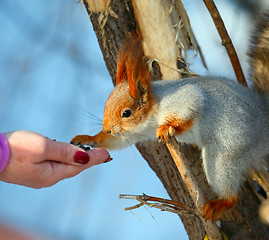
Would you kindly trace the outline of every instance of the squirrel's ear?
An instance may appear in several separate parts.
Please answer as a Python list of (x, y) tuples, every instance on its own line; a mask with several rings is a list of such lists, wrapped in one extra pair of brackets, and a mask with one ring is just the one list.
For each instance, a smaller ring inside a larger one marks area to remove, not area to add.
[(128, 80), (127, 77), (126, 67), (127, 57), (127, 41), (125, 40), (122, 45), (119, 51), (117, 59), (117, 70), (116, 81), (116, 85), (117, 85), (123, 82)]
[(135, 99), (143, 97), (149, 90), (149, 86), (151, 78), (151, 74), (146, 63), (143, 49), (142, 44), (142, 40), (141, 35), (137, 35), (136, 32), (132, 32), (129, 36), (124, 42), (119, 52), (117, 63), (117, 73), (116, 84), (119, 84), (124, 81), (128, 80), (130, 92), (131, 97)]

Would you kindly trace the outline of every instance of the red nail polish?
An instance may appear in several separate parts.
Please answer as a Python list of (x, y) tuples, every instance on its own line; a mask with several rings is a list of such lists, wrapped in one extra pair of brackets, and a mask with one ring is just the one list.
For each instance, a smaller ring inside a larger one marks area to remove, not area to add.
[(110, 157), (109, 157), (102, 163), (106, 163), (111, 161), (112, 160), (114, 159)]
[(77, 151), (74, 156), (74, 161), (77, 163), (82, 164), (86, 164), (88, 163), (90, 159), (89, 155), (85, 152), (79, 151)]

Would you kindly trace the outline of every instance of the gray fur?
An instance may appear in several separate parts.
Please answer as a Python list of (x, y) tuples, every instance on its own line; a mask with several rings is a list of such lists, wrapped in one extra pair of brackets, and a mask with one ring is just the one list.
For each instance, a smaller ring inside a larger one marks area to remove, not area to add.
[(180, 141), (197, 144), (202, 150), (202, 155), (206, 176), (209, 183), (216, 193), (221, 197), (226, 197), (230, 195), (237, 195), (240, 185), (242, 177), (248, 167), (256, 164), (269, 154), (268, 142), (269, 136), (269, 125), (268, 102), (262, 97), (248, 88), (227, 79), (210, 77), (198, 77), (179, 81), (175, 80), (168, 80), (152, 82), (151, 86), (157, 111), (148, 118), (151, 123), (150, 127), (165, 124), (166, 117), (173, 115), (183, 120), (194, 119), (194, 126), (182, 134), (175, 137)]

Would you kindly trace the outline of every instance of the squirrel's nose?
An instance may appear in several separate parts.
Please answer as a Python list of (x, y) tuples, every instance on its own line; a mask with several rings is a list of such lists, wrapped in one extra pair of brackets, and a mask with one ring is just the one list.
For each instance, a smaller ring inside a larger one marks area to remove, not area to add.
[(111, 129), (105, 126), (103, 126), (103, 132), (109, 134), (111, 134)]
[(120, 133), (121, 129), (121, 127), (117, 125), (109, 126), (103, 125), (103, 132), (109, 134), (113, 135), (118, 134)]
[(104, 130), (102, 131), (108, 134), (111, 134), (111, 130), (107, 131)]

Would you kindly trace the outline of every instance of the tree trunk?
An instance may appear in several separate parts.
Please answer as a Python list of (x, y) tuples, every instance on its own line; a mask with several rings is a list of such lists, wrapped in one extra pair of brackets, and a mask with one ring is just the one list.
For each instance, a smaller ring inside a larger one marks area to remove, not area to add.
[[(126, 34), (137, 27), (137, 21), (135, 17), (132, 1), (128, 0), (117, 1), (117, 0), (108, 1), (102, 0), (96, 2), (104, 3), (98, 6), (91, 0), (84, 0), (84, 3), (97, 36), (100, 47), (104, 57), (105, 62), (114, 84), (116, 77), (116, 67), (117, 53)], [(258, 211), (259, 201), (247, 183), (245, 183), (240, 194), (240, 199), (237, 207), (225, 218), (233, 221), (221, 221), (221, 228), (230, 239), (269, 239), (269, 229), (260, 222), (258, 218)], [(145, 143), (140, 143), (136, 145), (141, 154), (162, 182), (172, 200), (194, 207), (193, 202), (166, 146), (155, 142), (149, 142)], [(187, 161), (202, 190), (207, 198), (211, 199), (216, 197), (209, 188), (206, 181), (201, 163), (200, 154), (200, 150), (194, 146), (181, 144), (182, 154)], [(190, 238), (194, 240), (201, 239), (205, 236), (205, 229), (199, 217), (182, 215), (180, 217)], [(154, 79), (160, 79), (169, 75), (163, 67), (163, 65), (153, 61)], [(184, 73), (178, 74), (178, 78), (184, 77), (185, 73), (185, 65), (182, 57), (180, 62), (176, 62), (176, 67), (184, 70)], [(173, 8), (171, 21), (175, 20), (177, 16), (181, 16), (179, 8)], [(140, 22), (138, 27), (142, 28), (145, 26)], [(170, 4), (174, 4), (174, 1), (166, 1)], [(177, 49), (180, 55), (182, 49)], [(141, 32), (146, 31), (145, 29), (140, 30)], [(195, 47), (192, 43), (189, 46)], [(149, 17), (152, 12), (148, 12)], [(151, 46), (147, 46), (149, 50)], [(184, 37), (183, 35), (178, 37)]]

